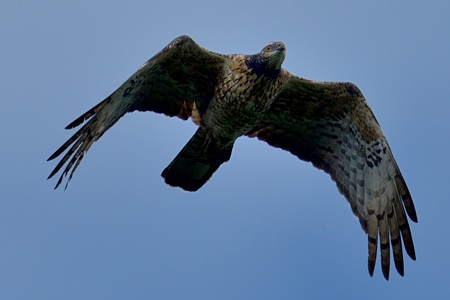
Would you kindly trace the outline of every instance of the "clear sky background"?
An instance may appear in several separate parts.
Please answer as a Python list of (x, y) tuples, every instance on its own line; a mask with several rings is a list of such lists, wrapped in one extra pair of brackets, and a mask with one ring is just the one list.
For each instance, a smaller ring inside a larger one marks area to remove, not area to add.
[[(2, 105), (0, 112), (0, 179), (0, 299), (315, 299), (447, 299), (450, 292), (450, 165), (449, 161), (450, 71), (450, 1), (443, 1), (187, 1), (4, 1), (0, 6), (0, 86)], [(252, 139), (243, 138), (237, 141), (232, 157), (199, 192), (190, 193), (166, 186), (160, 174), (196, 130), (195, 124), (150, 113), (134, 113), (125, 116), (90, 149), (66, 191), (53, 189), (56, 180), (45, 180), (57, 162), (46, 162), (47, 157), (71, 135), (63, 127), (110, 94), (146, 61), (174, 38), (187, 33), (205, 48), (222, 53), (257, 53), (267, 41), (280, 40), (287, 44), (286, 69), (300, 76), (317, 80), (354, 82), (361, 88), (381, 124), (415, 201), (420, 223), (411, 225), (417, 254), (416, 263), (405, 256), (405, 277), (400, 277), (392, 267), (390, 282), (384, 281), (378, 261), (373, 279), (367, 274), (367, 240), (349, 206), (326, 174), (289, 154)]]

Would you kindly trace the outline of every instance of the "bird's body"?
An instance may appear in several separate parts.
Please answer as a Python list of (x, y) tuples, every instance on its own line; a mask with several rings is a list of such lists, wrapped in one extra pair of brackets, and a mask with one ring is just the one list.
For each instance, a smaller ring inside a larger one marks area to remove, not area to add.
[(88, 148), (127, 112), (137, 111), (151, 111), (185, 119), (191, 118), (200, 127), (176, 157), (162, 173), (166, 183), (191, 191), (199, 190), (222, 164), (230, 159), (234, 143), (241, 136), (257, 137), (271, 145), (286, 150), (330, 174), (341, 192), (349, 202), (363, 229), (368, 234), (369, 254), (369, 273), (373, 275), (378, 239), (380, 240), (382, 268), (385, 278), (389, 277), (389, 240), (391, 241), (395, 265), (399, 273), (403, 275), (402, 239), (409, 257), (415, 259), (415, 252), (406, 212), (413, 221), (417, 221), (415, 209), (407, 187), (380, 127), (362, 94), (354, 84), (311, 81), (291, 74), (281, 67), (285, 57), (285, 45), (281, 42), (270, 42), (260, 53), (252, 55), (223, 55), (203, 49), (186, 35), (176, 39), (146, 63), (110, 96), (67, 126), (68, 130), (90, 120), (48, 159), (53, 159), (68, 149), (49, 177), (53, 176), (67, 163), (56, 187), (70, 171), (69, 181)]
[[(229, 160), (235, 140), (246, 133), (261, 120), (269, 108), (275, 97), (281, 90), (287, 78), (287, 71), (280, 71), (274, 76), (264, 76), (253, 71), (249, 66), (253, 65), (252, 56), (240, 55), (227, 56), (227, 61), (224, 65), (222, 73), (217, 80), (217, 84), (209, 105), (202, 117), (194, 120), (200, 127), (193, 137), (169, 166), (163, 171), (162, 175), (168, 184), (180, 187), (189, 191), (194, 191), (198, 189), (206, 182), (222, 163)], [(280, 54), (284, 56), (284, 44), (279, 43), (282, 50)]]
[(212, 99), (209, 106), (202, 119), (203, 125), (209, 129), (212, 136), (218, 139), (225, 137), (233, 140), (249, 131), (257, 122), (262, 119), (272, 103), (276, 95), (280, 92), (287, 77), (287, 73), (284, 70), (279, 76), (273, 77), (259, 76), (248, 68), (246, 62), (250, 59), (243, 55), (238, 55), (233, 57), (225, 68), (223, 77), (219, 79)]

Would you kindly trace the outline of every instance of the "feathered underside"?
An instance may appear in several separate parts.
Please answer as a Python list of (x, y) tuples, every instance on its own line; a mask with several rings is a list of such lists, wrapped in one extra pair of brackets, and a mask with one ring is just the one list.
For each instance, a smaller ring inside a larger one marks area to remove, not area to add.
[[(176, 39), (147, 62), (111, 95), (71, 123), (66, 128), (71, 129), (85, 123), (72, 137), (50, 156), (49, 161), (63, 154), (61, 159), (49, 176), (53, 177), (58, 171), (63, 170), (55, 187), (56, 189), (68, 175), (68, 183), (85, 154), (96, 141), (127, 112), (137, 111), (151, 111), (185, 119), (191, 118), (200, 128), (168, 167), (161, 173), (167, 183), (192, 191), (199, 189), (221, 165), (230, 158), (234, 140), (237, 136), (245, 134), (250, 137), (256, 137), (272, 146), (281, 148), (325, 171), (335, 181), (340, 192), (344, 195), (368, 236), (368, 265), (370, 276), (374, 272), (378, 243), (380, 247), (382, 272), (389, 279), (390, 259), (390, 249), (392, 249), (395, 266), (400, 275), (404, 274), (402, 242), (408, 255), (415, 260), (415, 251), (407, 216), (416, 223), (417, 217), (411, 196), (386, 139), (380, 127), (362, 94), (354, 84), (317, 82), (295, 76), (282, 69), (265, 70), (258, 55), (223, 55), (203, 49), (186, 35)], [(270, 44), (280, 51), (273, 61), (281, 64), (284, 57), (284, 43)], [(266, 80), (273, 80), (274, 84), (264, 84)], [(263, 109), (255, 113), (252, 108)]]

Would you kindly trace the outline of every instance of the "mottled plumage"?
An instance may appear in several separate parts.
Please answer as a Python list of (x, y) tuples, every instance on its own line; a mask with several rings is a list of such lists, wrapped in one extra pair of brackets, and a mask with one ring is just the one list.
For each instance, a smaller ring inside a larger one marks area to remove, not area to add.
[(409, 256), (415, 260), (415, 252), (407, 217), (417, 223), (417, 218), (413, 202), (407, 187), (380, 127), (361, 92), (354, 84), (311, 81), (291, 74), (281, 67), (285, 56), (285, 45), (281, 42), (268, 43), (259, 54), (251, 55), (223, 55), (203, 49), (187, 36), (181, 36), (173, 41), (145, 64), (111, 95), (67, 126), (67, 130), (88, 121), (48, 159), (53, 159), (68, 150), (52, 172), (49, 179), (64, 167), (55, 189), (59, 186), (65, 176), (69, 176), (66, 186), (87, 150), (98, 139), (127, 112), (137, 111), (151, 111), (185, 119), (191, 118), (199, 127), (192, 138), (162, 173), (166, 183), (191, 191), (197, 191), (222, 164), (230, 159), (234, 143), (239, 136), (256, 137), (275, 147), (285, 150), (327, 172), (336, 183), (340, 192), (344, 195), (368, 236), (368, 262), (369, 272), (372, 276), (375, 265), (378, 240), (380, 245), (382, 272), (387, 280), (389, 276), (391, 243), (395, 266), (400, 275), (404, 273), (402, 241)]

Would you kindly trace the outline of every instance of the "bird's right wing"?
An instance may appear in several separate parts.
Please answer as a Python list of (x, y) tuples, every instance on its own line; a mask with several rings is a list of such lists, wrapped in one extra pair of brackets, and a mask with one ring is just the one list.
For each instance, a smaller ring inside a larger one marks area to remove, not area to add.
[(201, 47), (188, 36), (182, 36), (177, 38), (148, 61), (134, 74), (114, 92), (108, 97), (68, 125), (65, 129), (72, 129), (87, 120), (90, 120), (50, 156), (48, 160), (54, 159), (69, 149), (51, 173), (48, 178), (52, 177), (67, 163), (55, 187), (59, 186), (63, 179), (70, 172), (68, 182), (88, 149), (98, 139), (126, 113), (134, 111), (151, 111), (164, 114), (168, 116), (177, 116), (185, 120), (191, 117), (195, 123), (200, 122), (201, 118), (213, 96), (216, 84), (223, 72), (224, 66), (227, 60), (227, 56), (209, 51)]

